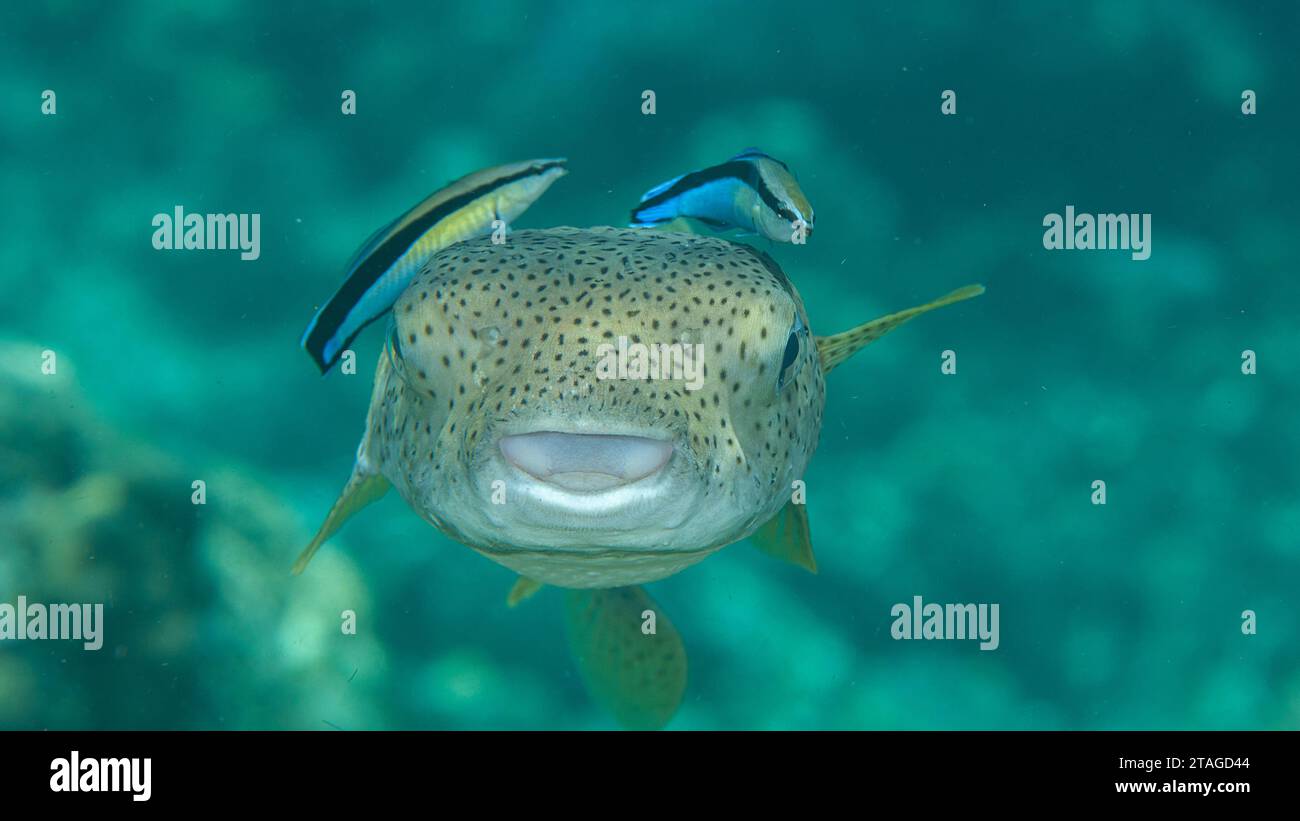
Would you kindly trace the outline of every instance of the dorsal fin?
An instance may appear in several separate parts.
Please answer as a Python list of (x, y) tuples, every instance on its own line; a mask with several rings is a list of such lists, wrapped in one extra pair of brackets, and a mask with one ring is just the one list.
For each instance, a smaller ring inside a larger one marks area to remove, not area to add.
[(594, 698), (612, 712), (621, 725), (630, 729), (662, 729), (678, 709), (685, 691), (687, 670), (686, 653), (678, 632), (654, 600), (640, 586), (593, 590), (569, 590), (566, 596), (566, 621), (570, 645), (582, 676)]
[(865, 346), (912, 318), (935, 309), (984, 294), (984, 286), (976, 284), (963, 287), (931, 302), (873, 320), (841, 333), (830, 336), (816, 336), (816, 344), (823, 373), (829, 373), (833, 368)]
[(768, 159), (784, 168), (788, 171), (788, 166), (783, 161), (779, 160), (757, 147), (748, 147), (732, 157), (728, 161), (733, 161), (749, 159)]
[(644, 193), (640, 198), (640, 202), (644, 202), (663, 193), (669, 189), (686, 175), (679, 175), (655, 186)]
[(816, 574), (817, 568), (812, 546), (806, 505), (788, 502), (779, 512), (749, 537), (764, 554), (792, 563)]

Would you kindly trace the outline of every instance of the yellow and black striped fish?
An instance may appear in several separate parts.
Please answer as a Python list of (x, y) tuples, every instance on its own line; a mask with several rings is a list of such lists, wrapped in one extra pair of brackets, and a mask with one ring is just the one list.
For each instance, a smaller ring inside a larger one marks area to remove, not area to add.
[(373, 234), (355, 254), (347, 266), (345, 282), (311, 320), (300, 343), (325, 374), (364, 327), (389, 310), (415, 274), (434, 253), (453, 244), (491, 232), (494, 219), (510, 223), (523, 212), (560, 177), (567, 173), (565, 158), (531, 160), (489, 168), (467, 175), (434, 193), (413, 208)]

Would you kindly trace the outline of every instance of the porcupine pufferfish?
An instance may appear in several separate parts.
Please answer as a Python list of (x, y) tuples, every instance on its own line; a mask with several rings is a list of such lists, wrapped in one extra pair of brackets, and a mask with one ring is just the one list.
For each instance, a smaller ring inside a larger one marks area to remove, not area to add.
[[(852, 354), (912, 317), (983, 293), (978, 284), (830, 336), (816, 336), (798, 291), (773, 259), (752, 247), (720, 238), (637, 229), (563, 228), (515, 231), (504, 244), (475, 238), (434, 254), (396, 301), (386, 347), (378, 362), (367, 423), (350, 479), (317, 535), (298, 560), (296, 573), (349, 516), (393, 487), (412, 509), (441, 532), (521, 575), (508, 600), (513, 605), (546, 584), (567, 589), (566, 620), (572, 649), (591, 692), (627, 728), (666, 726), (682, 700), (686, 681), (686, 654), (679, 632), (641, 586), (677, 573), (746, 537), (765, 552), (815, 571), (806, 507), (792, 502), (792, 486), (803, 476), (817, 445), (825, 401), (825, 376)], [(697, 345), (704, 377), (695, 391), (682, 379), (602, 378), (601, 355), (621, 339), (628, 343)]]

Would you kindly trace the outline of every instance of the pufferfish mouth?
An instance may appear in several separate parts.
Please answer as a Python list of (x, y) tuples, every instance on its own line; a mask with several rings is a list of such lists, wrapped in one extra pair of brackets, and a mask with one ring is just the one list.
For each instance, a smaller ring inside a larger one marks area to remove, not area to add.
[(570, 492), (589, 493), (606, 491), (638, 481), (662, 470), (673, 454), (672, 442), (637, 436), (601, 434), (585, 434), (541, 431), (503, 436), (499, 442), (499, 448), (506, 461), (538, 480)]

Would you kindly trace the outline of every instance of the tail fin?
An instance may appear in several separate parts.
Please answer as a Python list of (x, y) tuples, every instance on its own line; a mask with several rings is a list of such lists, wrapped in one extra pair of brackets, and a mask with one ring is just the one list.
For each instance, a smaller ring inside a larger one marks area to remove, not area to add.
[(643, 208), (639, 207), (631, 212), (630, 225), (634, 227), (648, 227), (671, 221), (679, 216), (676, 200), (669, 201)]
[(647, 227), (670, 221), (679, 215), (676, 198), (672, 198), (661, 202), (651, 202), (668, 191), (686, 175), (679, 175), (652, 188), (642, 195), (639, 206), (631, 211), (631, 227)]
[(566, 591), (566, 621), (570, 645), (583, 677), (594, 698), (612, 712), (621, 725), (630, 729), (662, 729), (676, 713), (684, 695), (687, 670), (686, 653), (679, 634), (658, 605), (640, 586), (610, 589)]

